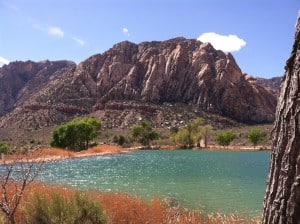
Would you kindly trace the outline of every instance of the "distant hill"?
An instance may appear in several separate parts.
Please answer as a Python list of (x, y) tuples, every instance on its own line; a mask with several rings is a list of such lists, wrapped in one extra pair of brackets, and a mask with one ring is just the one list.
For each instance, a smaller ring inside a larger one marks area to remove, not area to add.
[(283, 77), (272, 77), (274, 78), (267, 79), (261, 78), (257, 78), (258, 83), (277, 96), (279, 95), (280, 86), (282, 78)]
[(215, 49), (209, 44), (192, 39), (176, 38), (165, 41), (144, 42), (139, 44), (135, 44), (127, 41), (116, 44), (110, 49), (102, 54), (94, 55), (77, 65), (71, 61), (13, 62), (0, 68), (0, 127), (37, 128), (58, 124), (75, 116), (91, 115), (102, 119), (105, 127), (127, 127), (145, 118), (152, 120), (157, 127), (175, 126), (183, 125), (194, 117), (201, 116), (218, 123), (244, 122), (249, 124), (258, 123), (269, 123), (273, 121), (276, 104), (276, 85), (269, 89), (266, 80), (256, 79), (243, 74), (232, 55)]

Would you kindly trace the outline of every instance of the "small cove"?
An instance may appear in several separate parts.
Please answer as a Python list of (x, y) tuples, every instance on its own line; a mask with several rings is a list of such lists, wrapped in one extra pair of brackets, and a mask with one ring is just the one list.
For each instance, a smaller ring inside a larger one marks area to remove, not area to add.
[(104, 156), (99, 156), (68, 160), (46, 163), (39, 177), (41, 181), (69, 186), (84, 190), (116, 191), (127, 192), (131, 194), (141, 196), (148, 199), (155, 197), (175, 199), (180, 205), (192, 209), (200, 209), (208, 213), (213, 212), (230, 213), (234, 212), (243, 213), (255, 216), (259, 216), (261, 212), (265, 188), (269, 162), (270, 152), (236, 152), (214, 151), (174, 150), (148, 150), (129, 153)]

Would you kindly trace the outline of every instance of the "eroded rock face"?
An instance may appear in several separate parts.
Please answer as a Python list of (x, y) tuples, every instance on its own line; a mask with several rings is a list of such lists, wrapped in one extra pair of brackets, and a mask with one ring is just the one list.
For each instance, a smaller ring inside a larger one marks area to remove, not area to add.
[(0, 70), (0, 116), (5, 114), (9, 112), (19, 105), (21, 105), (27, 101), (31, 100), (32, 95), (40, 91), (43, 86), (47, 84), (48, 80), (57, 72), (61, 70), (70, 68), (75, 67), (75, 63), (67, 61), (58, 61), (54, 62), (46, 61), (35, 63), (37, 62), (28, 61), (26, 62), (13, 62), (8, 65), (4, 65)]
[(258, 84), (259, 84), (264, 87), (271, 92), (277, 96), (275, 97), (278, 97), (281, 83), (282, 79), (282, 77), (272, 77), (274, 78), (267, 79), (261, 78), (257, 78)]
[[(103, 110), (117, 108), (127, 108), (129, 106), (121, 105), (123, 100), (127, 102), (145, 102), (159, 105), (163, 103), (181, 103), (192, 109), (209, 113), (213, 113), (243, 122), (252, 123), (273, 122), (276, 102), (276, 97), (255, 81), (251, 81), (241, 71), (231, 54), (225, 54), (221, 51), (215, 50), (210, 44), (191, 39), (177, 38), (161, 42), (145, 42), (138, 44), (123, 42), (117, 44), (103, 54), (94, 55), (76, 66), (70, 62), (45, 62), (41, 63), (25, 62), (15, 62), (0, 69), (0, 115), (6, 115), (0, 119), (0, 125), (5, 125), (9, 122), (17, 121), (21, 125), (20, 120), (32, 115), (33, 120), (27, 122), (29, 126), (37, 116), (38, 123), (43, 121), (50, 124), (58, 123), (71, 116), (94, 113)], [(119, 104), (110, 104), (116, 100)], [(142, 110), (142, 106), (133, 110)]]
[[(96, 80), (99, 91), (97, 96), (98, 102), (123, 99), (130, 100), (139, 100), (156, 103), (169, 102), (182, 102), (202, 110), (219, 114), (230, 117), (243, 122), (273, 122), (276, 100), (266, 89), (254, 82), (248, 82), (246, 77), (241, 71), (231, 54), (227, 55), (220, 51), (215, 50), (210, 44), (204, 44), (198, 41), (181, 38), (177, 38), (162, 42), (147, 42), (136, 45), (128, 42), (124, 42), (114, 46), (112, 49), (102, 55), (102, 67), (98, 68), (98, 72)], [(115, 57), (116, 52), (120, 53)]]

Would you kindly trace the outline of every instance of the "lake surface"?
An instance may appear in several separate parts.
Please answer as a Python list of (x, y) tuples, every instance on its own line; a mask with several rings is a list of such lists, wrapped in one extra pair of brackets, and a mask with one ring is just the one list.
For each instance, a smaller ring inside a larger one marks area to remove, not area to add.
[(50, 183), (56, 183), (64, 185), (71, 186), (84, 190), (95, 189), (102, 191), (124, 191), (136, 195), (142, 196), (148, 199), (157, 196), (161, 198), (171, 197), (177, 200), (180, 205), (192, 209), (201, 209), (206, 212), (220, 212), (225, 213), (238, 212), (256, 216), (261, 214), (263, 200), (266, 184), (269, 162), (270, 152), (240, 152), (206, 151), (178, 150), (171, 151), (163, 150), (150, 150), (148, 151), (138, 151), (130, 153), (106, 156), (93, 157), (62, 161), (47, 163), (44, 168), (39, 178), (43, 181)]

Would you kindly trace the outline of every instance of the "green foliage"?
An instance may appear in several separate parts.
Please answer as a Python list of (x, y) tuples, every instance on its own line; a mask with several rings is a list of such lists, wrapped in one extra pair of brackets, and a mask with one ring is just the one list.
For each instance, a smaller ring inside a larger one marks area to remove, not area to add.
[(217, 143), (220, 145), (224, 146), (228, 146), (236, 137), (236, 135), (231, 131), (224, 131), (220, 133), (219, 133), (216, 138)]
[(202, 138), (203, 138), (204, 142), (204, 147), (207, 147), (209, 136), (211, 135), (213, 127), (211, 125), (207, 124), (207, 125), (201, 127), (201, 130), (200, 130)]
[(248, 135), (248, 139), (253, 145), (255, 149), (255, 145), (256, 146), (258, 142), (262, 140), (264, 136), (264, 134), (261, 130), (256, 128), (253, 128), (249, 130)]
[(188, 148), (191, 144), (192, 146), (193, 139), (192, 141), (191, 135), (188, 129), (185, 128), (177, 132), (174, 136), (174, 141), (180, 144), (182, 148)]
[(7, 154), (8, 154), (9, 150), (9, 146), (6, 144), (2, 142), (0, 142), (0, 153)]
[(192, 148), (194, 144), (199, 142), (203, 135), (202, 131), (200, 131), (204, 128), (202, 126), (204, 123), (205, 122), (203, 118), (198, 118), (194, 120), (193, 120), (189, 123), (188, 123), (186, 127), (181, 130), (178, 131), (172, 135), (173, 140), (181, 145), (181, 147), (186, 148)]
[(27, 223), (36, 224), (97, 224), (101, 224), (106, 223), (104, 214), (102, 209), (100, 205), (90, 200), (85, 196), (79, 193), (74, 195), (69, 198), (65, 198), (58, 193), (54, 193), (50, 194), (50, 198), (35, 193), (31, 201), (26, 207), (27, 219)]
[(146, 121), (142, 121), (141, 123), (133, 126), (131, 130), (131, 134), (134, 139), (135, 139), (144, 146), (150, 146), (150, 141), (153, 140), (157, 139), (159, 138), (159, 134), (155, 131), (153, 130), (152, 125), (150, 122)]
[(97, 134), (101, 127), (101, 122), (95, 118), (91, 118), (85, 117), (87, 118), (76, 118), (67, 123), (64, 124), (55, 129), (52, 134), (52, 139), (51, 146), (53, 147), (68, 148), (77, 151), (83, 150), (88, 148), (90, 141), (96, 138)]
[(121, 146), (125, 144), (126, 140), (124, 136), (122, 135), (116, 136), (116, 134), (113, 138), (113, 142)]

